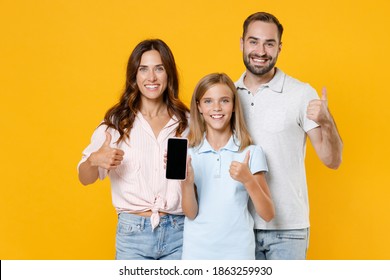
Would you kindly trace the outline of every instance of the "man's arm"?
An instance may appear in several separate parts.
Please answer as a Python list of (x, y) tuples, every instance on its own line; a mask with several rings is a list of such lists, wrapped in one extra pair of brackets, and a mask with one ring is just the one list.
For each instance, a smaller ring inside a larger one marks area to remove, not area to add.
[(327, 103), (327, 95), (325, 87), (322, 93), (322, 98), (319, 100), (313, 100), (309, 103), (307, 111), (307, 117), (320, 125), (320, 126), (309, 131), (307, 133), (314, 148), (321, 161), (329, 168), (336, 169), (340, 166), (342, 159), (342, 155), (343, 143), (340, 136), (333, 118), (329, 111)]

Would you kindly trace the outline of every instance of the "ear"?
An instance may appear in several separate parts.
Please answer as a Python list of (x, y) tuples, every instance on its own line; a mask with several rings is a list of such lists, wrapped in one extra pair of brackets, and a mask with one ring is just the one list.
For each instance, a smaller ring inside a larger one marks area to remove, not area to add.
[(282, 48), (282, 42), (280, 42), (279, 45), (279, 54), (281, 52)]
[(243, 51), (244, 43), (242, 36), (240, 39), (240, 50)]
[(204, 114), (203, 113), (199, 104), (199, 102), (197, 102), (197, 107), (200, 114)]

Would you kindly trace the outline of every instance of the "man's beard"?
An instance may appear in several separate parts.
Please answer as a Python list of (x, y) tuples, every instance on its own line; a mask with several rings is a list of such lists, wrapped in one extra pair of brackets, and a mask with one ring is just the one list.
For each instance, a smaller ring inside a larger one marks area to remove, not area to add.
[(250, 56), (252, 55), (246, 55), (244, 54), (243, 56), (244, 64), (249, 72), (250, 72), (255, 75), (261, 76), (271, 71), (274, 67), (277, 61), (277, 57), (276, 56), (273, 60), (271, 56), (261, 56), (263, 57), (257, 56), (257, 58), (266, 58), (270, 62), (268, 66), (260, 67), (255, 66), (250, 63)]

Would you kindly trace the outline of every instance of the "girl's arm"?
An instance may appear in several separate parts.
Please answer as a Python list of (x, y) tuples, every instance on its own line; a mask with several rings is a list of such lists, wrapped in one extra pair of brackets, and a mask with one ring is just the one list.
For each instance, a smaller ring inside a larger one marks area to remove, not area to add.
[(274, 206), (271, 197), (268, 185), (265, 176), (265, 172), (259, 172), (253, 175), (252, 174), (253, 179), (243, 183), (246, 188), (253, 203), (255, 207), (257, 214), (261, 217), (268, 222), (272, 220), (275, 214)]
[(196, 192), (196, 188), (194, 182), (194, 174), (193, 169), (191, 163), (191, 157), (189, 156), (187, 160), (187, 176), (185, 180), (181, 182), (182, 196), (182, 207), (183, 211), (186, 216), (187, 217), (192, 220), (195, 219), (198, 213), (198, 205)]
[(249, 168), (250, 151), (248, 151), (243, 162), (232, 161), (230, 168), (230, 174), (233, 179), (238, 181), (242, 183), (246, 189), (255, 207), (257, 214), (266, 221), (268, 222), (274, 218), (275, 212), (273, 203), (267, 182), (266, 183), (265, 172), (259, 172), (255, 174), (252, 174)]

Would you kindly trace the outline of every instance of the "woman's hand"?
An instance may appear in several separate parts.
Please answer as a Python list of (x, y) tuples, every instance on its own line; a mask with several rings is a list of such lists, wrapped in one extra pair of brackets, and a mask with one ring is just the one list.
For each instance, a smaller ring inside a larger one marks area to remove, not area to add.
[(110, 145), (112, 137), (110, 133), (109, 132), (105, 132), (106, 136), (106, 138), (102, 146), (97, 151), (92, 153), (88, 159), (89, 162), (91, 166), (95, 166), (110, 170), (116, 169), (121, 163), (123, 159), (124, 153), (124, 151), (120, 149), (114, 148), (113, 149)]

